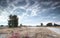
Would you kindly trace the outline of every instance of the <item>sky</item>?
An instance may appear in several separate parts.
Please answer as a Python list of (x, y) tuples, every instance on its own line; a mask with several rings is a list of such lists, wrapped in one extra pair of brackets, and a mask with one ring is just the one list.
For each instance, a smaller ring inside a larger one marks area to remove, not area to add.
[(15, 15), (17, 15), (19, 19), (19, 24), (22, 24), (20, 23), (27, 25), (37, 25), (41, 23), (46, 24), (49, 22), (60, 24), (60, 0), (0, 0), (0, 25), (8, 25), (9, 16), (10, 14)]

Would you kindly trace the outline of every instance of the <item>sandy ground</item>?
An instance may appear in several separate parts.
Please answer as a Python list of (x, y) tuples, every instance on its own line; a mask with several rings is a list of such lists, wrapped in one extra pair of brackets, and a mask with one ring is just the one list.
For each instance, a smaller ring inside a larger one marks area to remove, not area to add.
[(17, 33), (15, 32), (19, 33), (21, 38), (24, 36), (29, 36), (31, 38), (60, 38), (60, 35), (55, 32), (54, 32), (50, 30), (45, 27), (23, 27), (21, 28), (10, 28), (0, 29), (0, 33), (7, 33), (7, 37), (11, 36), (12, 32)]

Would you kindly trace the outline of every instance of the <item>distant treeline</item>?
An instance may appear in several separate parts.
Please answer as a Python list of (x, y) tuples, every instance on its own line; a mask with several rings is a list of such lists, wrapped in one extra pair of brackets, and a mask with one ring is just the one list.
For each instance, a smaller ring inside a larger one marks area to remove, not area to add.
[(53, 23), (49, 23), (45, 26), (60, 26), (60, 25), (56, 24), (57, 23), (51, 24)]
[[(21, 24), (18, 26), (18, 19), (17, 15), (11, 15), (9, 16), (8, 25), (6, 27), (11, 27), (9, 28), (14, 27), (33, 27), (35, 26), (27, 25), (29, 26)], [(56, 24), (57, 23), (51, 24), (53, 23), (47, 23), (45, 26), (60, 26), (60, 25)], [(44, 25), (42, 22), (40, 25), (36, 25), (36, 27), (44, 26)], [(0, 27), (5, 27), (4, 25), (0, 25)]]
[[(44, 25), (42, 22), (41, 25), (32, 26), (30, 25), (26, 26), (26, 25), (21, 24), (17, 27), (21, 27), (19, 28), (24, 27), (43, 27)], [(57, 23), (51, 24), (53, 23), (48, 23), (44, 26), (50, 26), (48, 27), (53, 26), (60, 26), (60, 25), (56, 24)], [(4, 25), (0, 25), (0, 27), (5, 27)], [(10, 25), (6, 26), (7, 27), (10, 27), (8, 26)]]

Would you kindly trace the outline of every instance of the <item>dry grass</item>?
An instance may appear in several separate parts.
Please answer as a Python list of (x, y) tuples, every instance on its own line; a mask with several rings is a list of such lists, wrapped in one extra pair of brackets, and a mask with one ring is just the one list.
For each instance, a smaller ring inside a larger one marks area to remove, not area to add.
[(12, 31), (15, 32), (19, 33), (21, 37), (28, 35), (30, 38), (60, 38), (60, 35), (56, 33), (51, 31), (45, 27), (38, 27), (34, 28), (28, 27), (24, 27), (20, 28), (10, 28), (0, 29), (0, 33), (7, 33), (9, 37), (10, 36), (11, 36)]

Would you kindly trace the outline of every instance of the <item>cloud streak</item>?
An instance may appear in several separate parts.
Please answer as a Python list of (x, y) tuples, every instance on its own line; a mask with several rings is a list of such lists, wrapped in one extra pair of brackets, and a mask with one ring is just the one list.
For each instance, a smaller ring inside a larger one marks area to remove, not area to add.
[[(60, 11), (59, 10), (60, 10), (60, 0), (0, 0), (0, 11), (1, 13), (0, 13), (0, 16), (1, 16), (0, 19), (2, 16), (6, 16), (6, 20), (7, 20), (7, 18), (10, 14), (15, 14), (18, 15), (19, 18), (21, 18), (19, 19), (19, 23), (25, 23), (24, 21), (24, 19), (27, 20), (26, 23), (28, 23), (29, 22), (29, 24), (31, 24), (31, 22), (28, 21), (32, 21), (34, 23), (46, 22), (46, 21), (48, 22), (49, 21), (51, 20), (52, 22), (55, 22), (58, 21), (58, 19), (60, 19), (59, 16), (60, 15)], [(1, 23), (2, 21), (0, 23)], [(3, 18), (2, 18), (3, 19)], [(47, 20), (46, 20), (47, 19)], [(57, 19), (57, 20), (56, 19)], [(45, 21), (44, 21), (45, 20)], [(60, 20), (59, 20), (60, 21)], [(5, 21), (4, 22), (5, 22)], [(7, 21), (6, 21), (7, 22)], [(7, 23), (6, 24), (7, 24)]]

